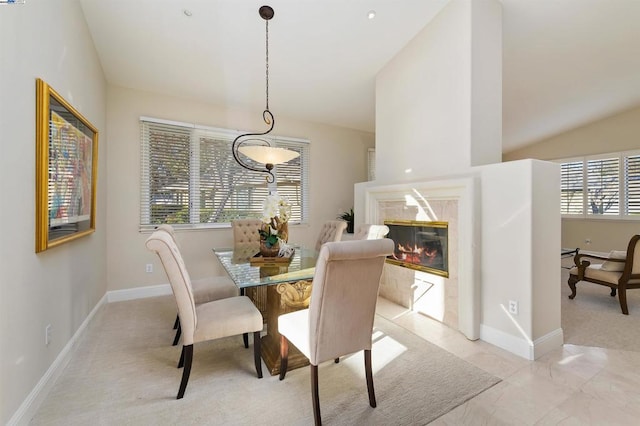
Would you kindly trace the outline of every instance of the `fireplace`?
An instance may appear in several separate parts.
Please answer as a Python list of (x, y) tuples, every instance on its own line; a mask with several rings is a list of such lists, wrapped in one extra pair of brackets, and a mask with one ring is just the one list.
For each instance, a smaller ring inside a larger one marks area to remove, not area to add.
[(389, 233), (386, 237), (393, 240), (395, 244), (394, 253), (386, 258), (388, 263), (449, 278), (448, 257), (448, 222), (434, 222), (399, 220), (388, 220), (383, 223), (389, 227)]

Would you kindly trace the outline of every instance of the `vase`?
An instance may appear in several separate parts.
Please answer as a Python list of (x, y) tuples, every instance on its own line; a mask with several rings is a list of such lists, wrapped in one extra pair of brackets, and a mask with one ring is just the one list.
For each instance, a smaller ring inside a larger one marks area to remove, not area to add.
[(285, 223), (281, 223), (278, 230), (279, 238), (286, 243), (288, 242), (288, 222), (283, 222)]
[(266, 242), (265, 240), (261, 239), (260, 242), (260, 252), (261, 256), (266, 257), (274, 257), (278, 256), (279, 251), (280, 247), (279, 248), (279, 243), (277, 243), (270, 247), (267, 247)]

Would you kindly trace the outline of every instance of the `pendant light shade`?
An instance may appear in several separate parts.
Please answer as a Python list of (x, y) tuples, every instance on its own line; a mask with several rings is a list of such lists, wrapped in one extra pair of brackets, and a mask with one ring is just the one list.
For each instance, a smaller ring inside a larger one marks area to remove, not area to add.
[(285, 163), (299, 156), (298, 152), (287, 149), (262, 145), (246, 145), (238, 148), (239, 152), (253, 160), (259, 163), (276, 165), (277, 164)]
[[(300, 155), (298, 152), (282, 148), (272, 147), (268, 140), (260, 137), (268, 134), (273, 130), (275, 122), (273, 115), (269, 109), (269, 50), (268, 33), (269, 21), (274, 17), (274, 12), (272, 8), (268, 6), (262, 6), (259, 10), (260, 16), (265, 20), (266, 26), (266, 107), (263, 113), (263, 119), (266, 124), (270, 126), (268, 130), (262, 133), (249, 133), (240, 135), (233, 141), (232, 148), (232, 153), (237, 163), (249, 170), (268, 173), (266, 179), (269, 183), (274, 182), (275, 178), (272, 171), (274, 165), (284, 163), (293, 159)], [(264, 164), (264, 168), (259, 168), (244, 162), (240, 154), (244, 155), (258, 163)], [(247, 142), (252, 144), (242, 145)]]

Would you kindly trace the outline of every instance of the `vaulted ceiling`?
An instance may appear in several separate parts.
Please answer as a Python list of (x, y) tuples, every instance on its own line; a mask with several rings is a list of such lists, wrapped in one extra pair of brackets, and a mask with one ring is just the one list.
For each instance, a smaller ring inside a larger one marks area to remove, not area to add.
[[(640, 0), (503, 0), (503, 151), (507, 152), (552, 135), (640, 104)], [(264, 0), (80, 0), (107, 80), (110, 84), (217, 104), (263, 109), (265, 104), (265, 24), (257, 13)], [(378, 71), (446, 5), (449, 0), (273, 0), (268, 2), (276, 12), (269, 25), (269, 103), (274, 115), (326, 123), (373, 132), (375, 128), (375, 77)], [(375, 19), (367, 19), (369, 11), (376, 11)]]

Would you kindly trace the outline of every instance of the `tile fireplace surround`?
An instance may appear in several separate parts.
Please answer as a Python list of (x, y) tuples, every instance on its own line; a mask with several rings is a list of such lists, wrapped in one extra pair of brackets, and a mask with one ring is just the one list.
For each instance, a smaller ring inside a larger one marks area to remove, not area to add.
[(365, 189), (365, 222), (382, 224), (386, 220), (440, 221), (448, 223), (449, 278), (386, 263), (381, 282), (380, 295), (389, 300), (438, 320), (450, 327), (459, 330), (470, 339), (477, 339), (479, 335), (479, 300), (478, 281), (475, 276), (475, 262), (472, 250), (477, 233), (473, 222), (475, 179), (463, 179), (369, 187)]

